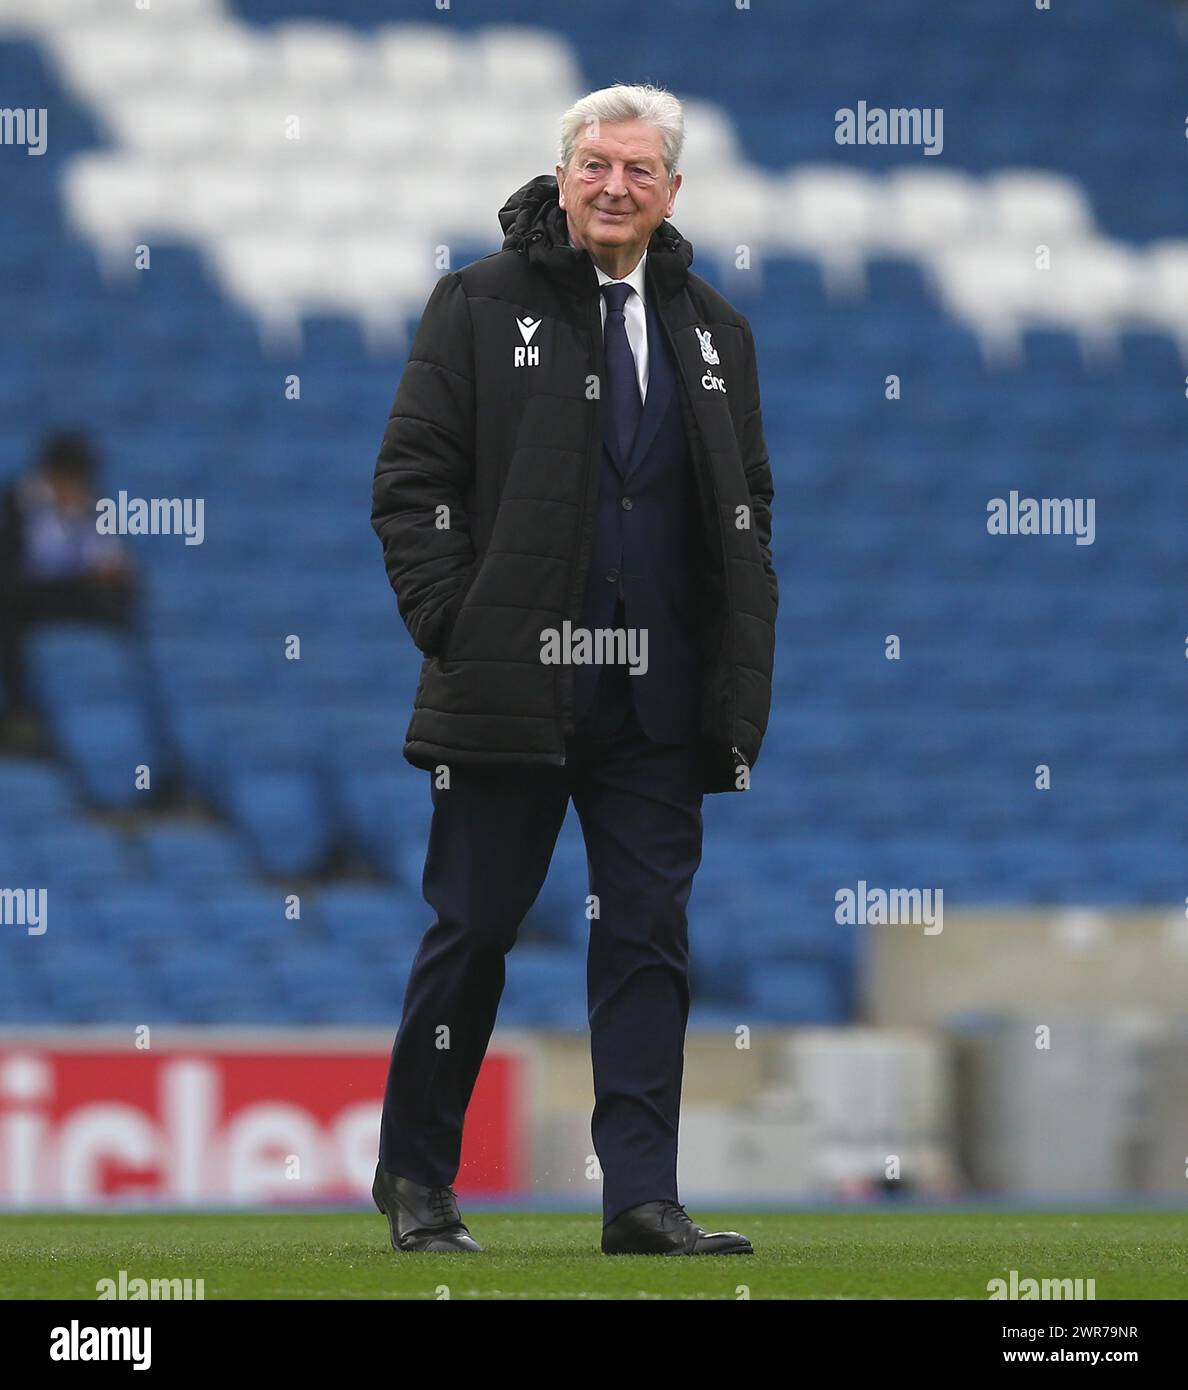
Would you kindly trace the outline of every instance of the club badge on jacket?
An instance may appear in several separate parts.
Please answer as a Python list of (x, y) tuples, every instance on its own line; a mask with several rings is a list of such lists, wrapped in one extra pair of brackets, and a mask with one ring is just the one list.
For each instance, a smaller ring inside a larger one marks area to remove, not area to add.
[[(720, 357), (712, 342), (710, 330), (695, 329), (699, 342), (703, 359), (708, 365), (716, 365), (720, 363)], [(727, 388), (723, 379), (707, 370), (701, 378), (701, 384), (705, 390), (717, 390), (725, 393)]]

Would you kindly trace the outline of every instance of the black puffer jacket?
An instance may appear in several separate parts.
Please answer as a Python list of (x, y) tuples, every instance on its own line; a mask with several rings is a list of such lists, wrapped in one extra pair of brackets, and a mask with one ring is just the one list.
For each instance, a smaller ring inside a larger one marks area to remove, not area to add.
[[(597, 387), (605, 368), (597, 278), (589, 253), (571, 247), (554, 177), (542, 175), (512, 194), (498, 216), (506, 234), (503, 249), (439, 280), (428, 302), (400, 383), (375, 468), (372, 518), (401, 615), (424, 659), (404, 753), (417, 768), (466, 763), (564, 764), (566, 737), (573, 732), (573, 667), (541, 662), (541, 629), (580, 624), (603, 449), (602, 408)], [(709, 284), (689, 271), (693, 247), (666, 221), (651, 236), (646, 264), (647, 290), (673, 346), (709, 552), (700, 603), (703, 653), (702, 734), (707, 793), (747, 786), (769, 715), (778, 588), (770, 551), (772, 480), (762, 429), (754, 344), (749, 324)], [(529, 340), (540, 360), (524, 362), (524, 332), (517, 320), (541, 321)]]

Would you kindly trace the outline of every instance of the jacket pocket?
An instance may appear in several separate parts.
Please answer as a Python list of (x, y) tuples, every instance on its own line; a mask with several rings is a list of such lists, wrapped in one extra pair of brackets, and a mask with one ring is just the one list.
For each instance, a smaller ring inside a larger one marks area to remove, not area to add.
[(448, 661), (454, 630), (461, 611), (477, 577), (483, 559), (480, 555), (473, 560), (457, 592), (447, 605), (442, 619), (441, 634), (432, 654), (438, 661), (439, 666), (443, 666)]

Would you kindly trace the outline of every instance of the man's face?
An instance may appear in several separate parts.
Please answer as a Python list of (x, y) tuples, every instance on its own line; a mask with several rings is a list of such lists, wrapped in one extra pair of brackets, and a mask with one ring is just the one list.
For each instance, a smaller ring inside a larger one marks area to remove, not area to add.
[(90, 488), (83, 479), (72, 474), (56, 471), (48, 471), (45, 476), (57, 506), (64, 512), (79, 513), (89, 509), (94, 503)]
[(590, 251), (596, 260), (605, 257), (621, 264), (629, 260), (625, 274), (636, 265), (656, 227), (671, 214), (682, 179), (678, 172), (670, 184), (662, 157), (662, 136), (656, 127), (641, 120), (588, 126), (577, 142), (568, 167), (556, 166), (560, 206), (565, 210), (573, 243)]

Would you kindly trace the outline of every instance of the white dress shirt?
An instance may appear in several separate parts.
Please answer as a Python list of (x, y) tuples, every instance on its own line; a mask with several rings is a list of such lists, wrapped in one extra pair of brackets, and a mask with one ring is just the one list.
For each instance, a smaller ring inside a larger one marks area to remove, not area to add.
[(607, 307), (606, 299), (600, 288), (607, 283), (623, 283), (631, 286), (635, 293), (628, 296), (624, 306), (625, 325), (629, 344), (636, 364), (641, 400), (646, 401), (649, 367), (646, 314), (645, 309), (645, 264), (647, 254), (646, 249), (635, 268), (620, 281), (615, 281), (595, 264), (595, 268), (598, 279), (601, 320), (605, 331)]

